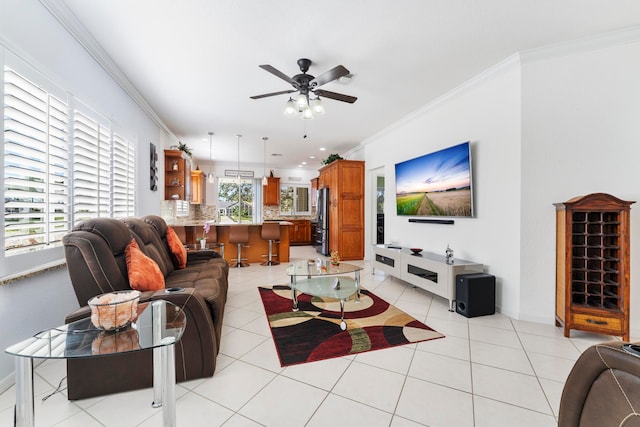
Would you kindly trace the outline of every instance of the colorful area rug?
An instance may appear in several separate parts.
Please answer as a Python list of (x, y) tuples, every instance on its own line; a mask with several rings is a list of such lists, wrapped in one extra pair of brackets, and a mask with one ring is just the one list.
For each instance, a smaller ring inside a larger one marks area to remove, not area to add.
[(292, 312), (291, 289), (284, 284), (270, 288), (258, 287), (282, 366), (286, 366), (332, 358), (439, 338), (444, 336), (363, 288), (359, 303), (352, 300), (345, 303), (345, 319), (347, 323), (347, 331), (342, 331), (340, 327), (340, 306), (337, 300), (319, 298), (303, 294), (298, 294), (299, 311)]

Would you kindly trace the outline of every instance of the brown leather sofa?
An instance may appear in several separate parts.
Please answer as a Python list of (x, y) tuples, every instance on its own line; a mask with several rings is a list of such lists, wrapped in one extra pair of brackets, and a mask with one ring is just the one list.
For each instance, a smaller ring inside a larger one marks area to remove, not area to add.
[[(228, 288), (228, 264), (215, 251), (188, 253), (187, 267), (178, 271), (174, 268), (166, 238), (167, 225), (161, 217), (153, 215), (142, 218), (130, 218), (122, 219), (102, 218), (89, 220), (78, 224), (63, 237), (63, 241), (68, 270), (80, 308), (66, 317), (66, 323), (91, 315), (87, 301), (98, 294), (130, 289), (124, 250), (133, 238), (144, 253), (155, 261), (164, 275), (166, 288), (183, 288), (176, 292), (168, 293), (164, 290), (142, 292), (140, 302), (163, 299), (182, 307), (187, 315), (187, 326), (182, 338), (176, 345), (176, 380), (183, 381), (212, 376), (215, 370), (216, 357), (219, 351), (222, 323)], [(88, 359), (67, 359), (67, 377), (68, 399), (73, 400), (152, 386), (152, 350), (147, 350), (118, 355)]]
[(623, 350), (624, 343), (620, 341), (614, 341), (589, 347), (578, 359), (568, 377), (564, 387), (561, 399), (558, 422), (558, 427), (597, 427), (612, 426), (635, 427), (640, 426), (640, 371), (640, 358)]

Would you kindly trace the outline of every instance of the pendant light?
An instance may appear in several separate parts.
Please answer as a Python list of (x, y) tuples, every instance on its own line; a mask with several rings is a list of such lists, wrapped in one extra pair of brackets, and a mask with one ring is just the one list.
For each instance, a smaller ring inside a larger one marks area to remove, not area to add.
[(268, 181), (266, 171), (266, 148), (268, 137), (263, 137), (264, 146), (263, 165), (263, 174), (262, 183), (263, 187), (268, 185)]
[(241, 188), (240, 165), (240, 139), (242, 136), (241, 134), (237, 134), (237, 153), (238, 151), (237, 158), (237, 179), (238, 201), (238, 224), (242, 223), (241, 222), (241, 211), (242, 203)]
[(215, 177), (211, 170), (212, 156), (212, 138), (214, 134), (214, 132), (210, 131), (209, 133), (208, 131), (210, 142), (210, 161), (209, 172), (207, 176), (207, 179), (210, 184), (214, 184), (215, 182)]

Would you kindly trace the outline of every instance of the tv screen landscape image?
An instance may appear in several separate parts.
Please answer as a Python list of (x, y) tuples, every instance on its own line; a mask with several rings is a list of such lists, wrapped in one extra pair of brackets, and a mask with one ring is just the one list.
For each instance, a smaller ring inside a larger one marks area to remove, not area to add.
[(440, 216), (473, 217), (472, 177), (470, 147), (470, 141), (461, 144), (399, 163), (395, 164), (396, 194), (396, 207), (398, 215), (407, 216)]

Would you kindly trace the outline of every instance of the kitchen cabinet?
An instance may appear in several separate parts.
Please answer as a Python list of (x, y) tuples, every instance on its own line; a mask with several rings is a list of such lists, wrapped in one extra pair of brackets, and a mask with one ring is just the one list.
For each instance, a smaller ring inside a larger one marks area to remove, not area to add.
[(263, 205), (268, 206), (280, 206), (280, 177), (267, 177), (267, 185), (263, 185)]
[(190, 163), (186, 155), (181, 150), (164, 150), (165, 155), (164, 170), (165, 200), (189, 200), (190, 190)]
[(364, 162), (352, 160), (337, 160), (320, 169), (319, 188), (329, 188), (329, 244), (330, 252), (338, 251), (341, 260), (359, 260), (364, 258)]
[(292, 223), (290, 230), (290, 240), (291, 244), (301, 245), (305, 245), (311, 243), (311, 227), (310, 220), (287, 220)]
[(206, 184), (205, 174), (200, 170), (192, 170), (191, 173), (191, 203), (196, 204), (205, 204)]
[(317, 206), (317, 202), (319, 183), (319, 178), (315, 178), (311, 180), (311, 205), (313, 209)]

